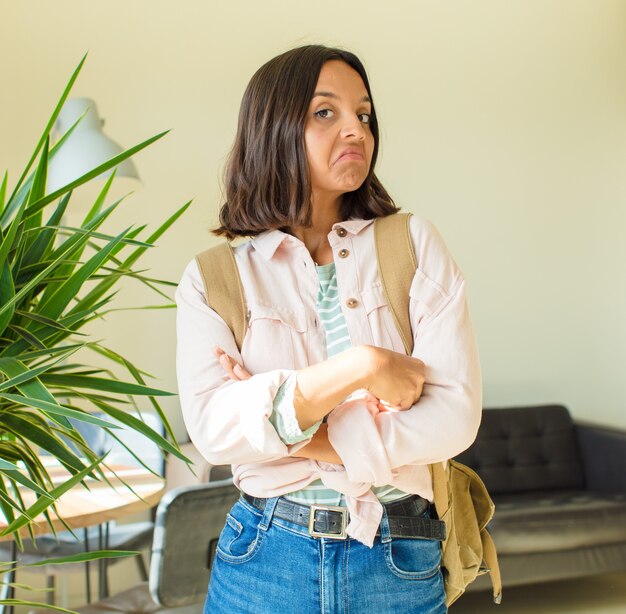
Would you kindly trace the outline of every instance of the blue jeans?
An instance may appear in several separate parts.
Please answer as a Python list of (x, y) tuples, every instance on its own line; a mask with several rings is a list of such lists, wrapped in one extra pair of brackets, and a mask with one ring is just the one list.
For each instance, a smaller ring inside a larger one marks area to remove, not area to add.
[(306, 528), (273, 516), (277, 498), (267, 500), (265, 510), (261, 512), (242, 499), (235, 503), (228, 516), (218, 542), (204, 612), (214, 614), (436, 614), (446, 613), (444, 584), (440, 568), (441, 549), (439, 541), (424, 539), (398, 539), (390, 537), (386, 513), (381, 522), (380, 533), (371, 549), (354, 539), (311, 538)]

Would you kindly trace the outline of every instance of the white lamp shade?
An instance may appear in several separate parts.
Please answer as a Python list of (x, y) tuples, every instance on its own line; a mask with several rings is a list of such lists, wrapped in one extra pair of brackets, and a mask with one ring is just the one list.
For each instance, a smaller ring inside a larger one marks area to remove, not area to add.
[[(87, 98), (68, 99), (62, 108), (55, 126), (56, 131), (62, 135), (85, 113), (83, 118), (49, 163), (47, 183), (48, 193), (54, 192), (75, 180), (96, 167), (122, 152), (123, 148), (104, 134), (101, 128), (102, 124), (94, 101)], [(116, 176), (123, 176), (138, 179), (138, 173), (132, 160), (128, 159), (116, 166)], [(107, 177), (114, 171), (110, 169), (99, 177)]]

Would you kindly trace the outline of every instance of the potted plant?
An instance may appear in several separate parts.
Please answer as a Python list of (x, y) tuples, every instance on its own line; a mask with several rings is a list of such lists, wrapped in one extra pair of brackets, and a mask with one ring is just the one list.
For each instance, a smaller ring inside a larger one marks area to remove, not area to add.
[[(85, 333), (88, 323), (110, 311), (116, 287), (123, 278), (131, 278), (149, 287), (168, 302), (158, 306), (167, 308), (175, 306), (160, 287), (174, 284), (150, 278), (135, 267), (141, 257), (190, 205), (186, 203), (144, 239), (145, 225), (123, 229), (115, 237), (102, 231), (101, 226), (124, 201), (106, 202), (114, 175), (107, 180), (79, 227), (64, 226), (64, 215), (72, 205), (72, 191), (114, 167), (163, 136), (159, 134), (129, 149), (58, 190), (46, 194), (47, 167), (78, 122), (51, 148), (49, 136), (59, 113), (83, 65), (84, 57), (71, 77), (29, 161), (15, 185), (10, 191), (7, 172), (0, 182), (0, 508), (8, 526), (2, 531), (21, 546), (20, 530), (27, 531), (36, 515), (43, 514), (50, 520), (55, 502), (62, 494), (90, 476), (102, 479), (101, 464), (107, 460), (90, 449), (75, 425), (86, 421), (106, 430), (116, 439), (115, 427), (107, 418), (137, 431), (160, 446), (162, 450), (184, 460), (157, 397), (172, 394), (145, 384), (147, 374), (102, 342), (92, 340)], [(137, 397), (146, 397), (163, 422), (166, 438), (146, 425), (141, 418), (127, 411)], [(69, 480), (55, 487), (40, 456), (41, 451), (55, 458), (69, 473)], [(76, 359), (89, 349), (128, 375), (119, 378), (109, 368), (95, 368)], [(22, 498), (24, 488), (36, 494), (35, 503), (26, 507)], [(82, 558), (93, 559), (108, 553), (92, 553)], [(92, 409), (105, 419), (92, 415)]]

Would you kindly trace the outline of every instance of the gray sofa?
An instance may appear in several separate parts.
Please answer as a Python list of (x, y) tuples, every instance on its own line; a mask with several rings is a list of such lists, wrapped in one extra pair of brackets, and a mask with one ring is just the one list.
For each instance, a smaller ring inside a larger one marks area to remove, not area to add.
[[(556, 405), (485, 409), (477, 441), (457, 459), (475, 469), (484, 481), (496, 505), (496, 512), (489, 528), (497, 548), (504, 587), (626, 570), (626, 432), (615, 429), (575, 423), (565, 407)], [(471, 586), (471, 590), (490, 587), (488, 579), (482, 576)]]

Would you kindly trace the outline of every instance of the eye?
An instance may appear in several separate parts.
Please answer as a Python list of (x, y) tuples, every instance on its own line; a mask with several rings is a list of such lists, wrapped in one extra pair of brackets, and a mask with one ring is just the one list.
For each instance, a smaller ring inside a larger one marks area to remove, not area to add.
[(322, 109), (314, 113), (314, 115), (323, 119), (327, 119), (331, 117), (334, 113), (332, 110), (328, 109)]
[(371, 115), (368, 113), (362, 113), (358, 115), (358, 116), (361, 122), (365, 124), (370, 124), (371, 119)]

